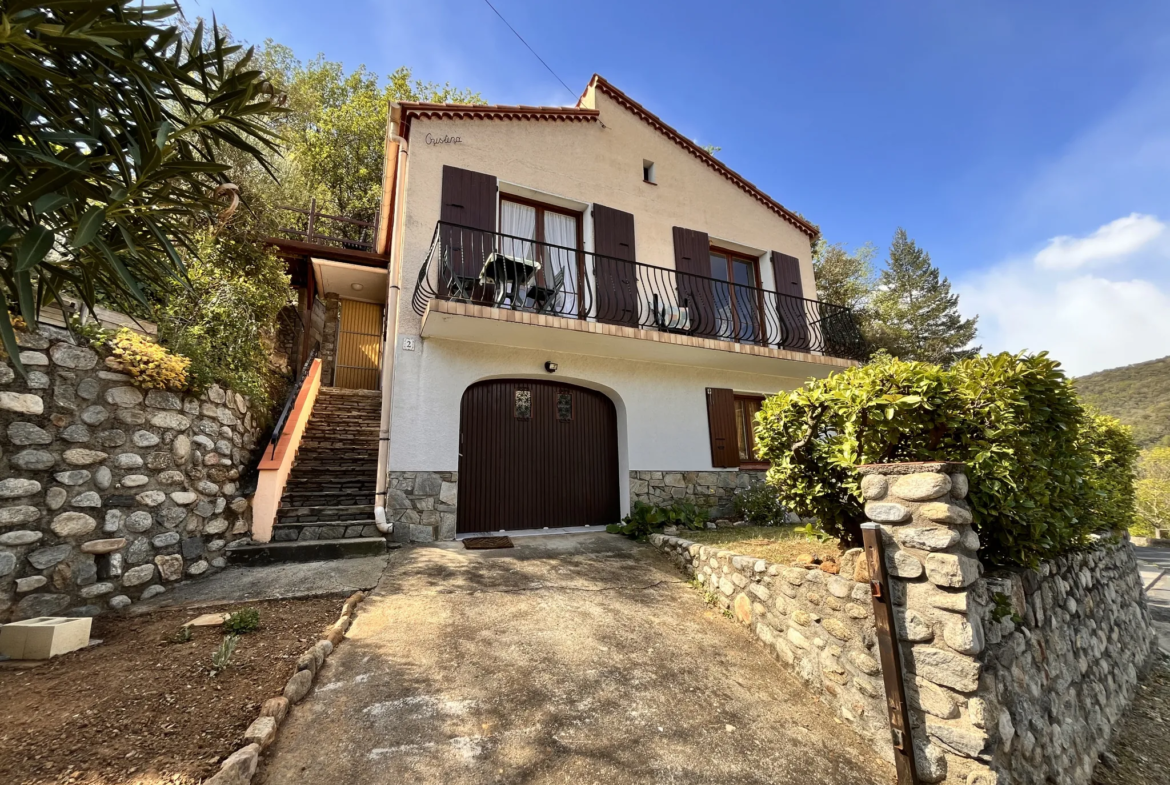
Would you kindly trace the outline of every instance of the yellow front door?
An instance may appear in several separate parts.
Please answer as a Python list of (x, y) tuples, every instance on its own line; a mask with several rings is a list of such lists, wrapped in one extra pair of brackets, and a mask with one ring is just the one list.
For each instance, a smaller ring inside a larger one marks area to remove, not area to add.
[(338, 344), (334, 386), (342, 388), (375, 390), (379, 387), (380, 375), (383, 317), (383, 307), (379, 304), (356, 301), (342, 298), (339, 304), (340, 310)]

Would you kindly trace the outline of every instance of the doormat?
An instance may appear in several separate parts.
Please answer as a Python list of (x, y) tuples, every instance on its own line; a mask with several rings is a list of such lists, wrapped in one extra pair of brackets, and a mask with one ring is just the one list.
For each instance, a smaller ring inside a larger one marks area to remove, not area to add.
[(465, 549), (490, 549), (511, 548), (515, 547), (512, 541), (508, 536), (496, 536), (492, 537), (479, 537), (469, 538), (462, 540)]

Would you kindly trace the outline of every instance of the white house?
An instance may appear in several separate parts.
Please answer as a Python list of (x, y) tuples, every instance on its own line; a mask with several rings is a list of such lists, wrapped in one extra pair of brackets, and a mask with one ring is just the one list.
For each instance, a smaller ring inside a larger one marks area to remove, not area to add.
[[(450, 539), (469, 532), (588, 526), (615, 523), (635, 501), (691, 500), (725, 515), (736, 487), (745, 487), (766, 468), (755, 456), (751, 420), (762, 397), (853, 364), (862, 346), (849, 311), (817, 301), (810, 255), (816, 229), (598, 75), (593, 77), (575, 107), (476, 106), (404, 103), (391, 106), (383, 203), (371, 253), (305, 251), (311, 297), (301, 303), (307, 318), (324, 313), (315, 334), (328, 339), (326, 386), (378, 388), (382, 407), (374, 494), (398, 540)], [(381, 339), (354, 320), (375, 324), (387, 305)]]

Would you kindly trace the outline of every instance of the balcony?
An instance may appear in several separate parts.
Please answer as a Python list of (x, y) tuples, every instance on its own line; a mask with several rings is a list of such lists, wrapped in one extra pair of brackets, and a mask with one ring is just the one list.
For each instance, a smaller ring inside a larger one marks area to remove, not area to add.
[[(412, 306), (426, 323), (432, 313), (485, 319), (516, 324), (554, 326), (576, 332), (655, 341), (678, 346), (721, 350), (747, 356), (803, 361), (841, 367), (864, 358), (867, 350), (851, 309), (715, 279), (439, 221), (413, 292)], [(451, 332), (431, 327), (430, 334), (436, 337), (461, 337)], [(562, 340), (552, 348), (574, 350)], [(757, 361), (750, 370), (764, 369)]]
[(318, 208), (316, 200), (311, 199), (308, 209), (286, 206), (276, 206), (278, 227), (268, 241), (290, 255), (296, 256), (328, 259), (385, 269), (387, 258), (376, 253), (377, 215), (374, 221), (366, 221), (353, 218), (323, 213)]

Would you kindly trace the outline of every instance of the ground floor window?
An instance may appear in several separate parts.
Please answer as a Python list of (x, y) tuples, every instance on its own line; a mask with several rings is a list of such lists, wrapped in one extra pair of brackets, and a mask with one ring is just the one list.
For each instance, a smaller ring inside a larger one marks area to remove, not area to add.
[(754, 433), (755, 417), (759, 411), (764, 398), (757, 396), (746, 396), (736, 395), (734, 401), (739, 461), (742, 467), (754, 468), (759, 465), (767, 465), (759, 455)]

